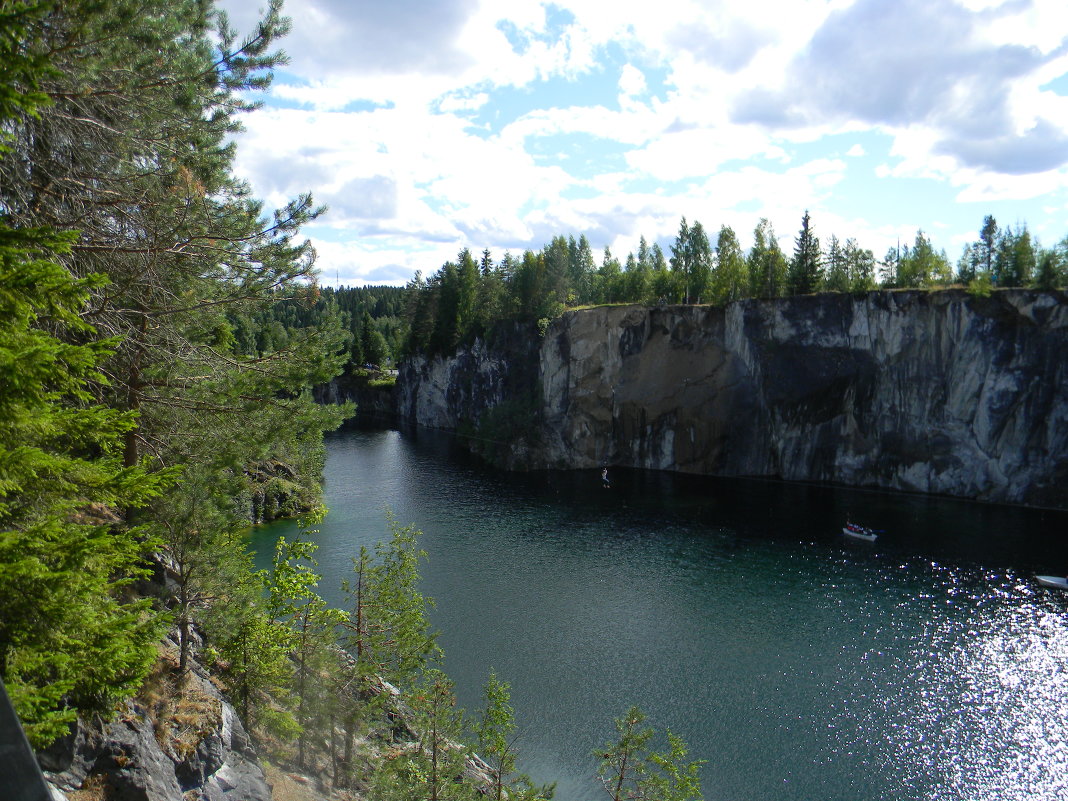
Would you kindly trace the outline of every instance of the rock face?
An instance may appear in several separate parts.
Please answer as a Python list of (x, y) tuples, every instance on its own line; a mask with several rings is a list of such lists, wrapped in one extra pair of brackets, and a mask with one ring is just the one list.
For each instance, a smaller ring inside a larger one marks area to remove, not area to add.
[(538, 388), (539, 354), (542, 342), (534, 325), (511, 324), (498, 330), (490, 343), (480, 339), (448, 359), (413, 357), (400, 365), (396, 387), (398, 412), (401, 419), (424, 426), (454, 430), (464, 422), (474, 422), (487, 410), (521, 397), (531, 396)]
[(534, 331), (491, 348), (480, 342), (447, 360), (416, 360), (403, 367), (398, 383), (401, 416), (417, 424), (454, 429), (466, 422), (477, 424), (489, 410), (514, 396), (520, 386), (538, 395), (537, 433), (512, 450), (511, 463), (531, 468), (588, 468), (604, 464), (717, 475), (774, 477), (945, 494), (991, 501), (1068, 508), (1068, 302), (1065, 293), (1002, 289), (985, 299), (950, 290), (937, 292), (883, 291), (857, 295), (828, 294), (773, 300), (746, 300), (724, 307), (605, 307), (565, 313), (539, 339)]
[(81, 788), (90, 776), (103, 783), (106, 798), (117, 801), (270, 801), (271, 794), (248, 737), (233, 708), (218, 692), (205, 675), (196, 668), (194, 678), (203, 694), (216, 700), (220, 714), (209, 732), (204, 731), (195, 746), (176, 754), (160, 745), (148, 710), (130, 701), (123, 713), (110, 723), (89, 725), (81, 721), (68, 737), (62, 738), (37, 756), (48, 780), (58, 789), (68, 791)]
[(382, 420), (391, 421), (394, 417), (396, 405), (393, 386), (377, 387), (371, 386), (366, 379), (359, 379), (347, 373), (333, 379), (329, 383), (315, 387), (312, 395), (318, 403), (340, 404), (349, 400), (357, 405), (357, 415)]

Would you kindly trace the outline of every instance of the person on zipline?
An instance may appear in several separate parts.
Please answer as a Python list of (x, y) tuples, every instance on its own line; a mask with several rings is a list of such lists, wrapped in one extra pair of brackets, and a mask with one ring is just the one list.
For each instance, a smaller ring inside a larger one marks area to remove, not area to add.
[(610, 482), (608, 477), (608, 473), (607, 466), (602, 468), (601, 476), (602, 484), (603, 488), (610, 488)]

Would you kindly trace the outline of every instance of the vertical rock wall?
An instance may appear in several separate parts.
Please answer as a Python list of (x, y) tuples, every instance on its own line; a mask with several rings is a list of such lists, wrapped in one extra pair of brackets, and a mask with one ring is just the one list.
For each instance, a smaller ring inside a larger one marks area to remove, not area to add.
[(905, 291), (741, 301), (725, 307), (604, 307), (567, 313), (555, 321), (535, 348), (509, 346), (493, 351), (480, 343), (451, 359), (414, 363), (400, 375), (404, 414), (413, 422), (447, 428), (473, 421), (508, 395), (509, 384), (537, 385), (541, 396), (538, 447), (523, 447), (524, 467), (586, 468), (606, 464), (719, 475), (765, 476), (955, 495), (992, 501), (1068, 507), (1068, 301), (1065, 294), (1008, 289), (981, 299), (953, 290), (936, 292)]

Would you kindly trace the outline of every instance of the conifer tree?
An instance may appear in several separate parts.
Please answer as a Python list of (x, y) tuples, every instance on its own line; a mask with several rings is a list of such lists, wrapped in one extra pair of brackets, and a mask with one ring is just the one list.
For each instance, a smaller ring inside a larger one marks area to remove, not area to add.
[(419, 739), (412, 746), (396, 752), (381, 762), (372, 780), (372, 797), (386, 801), (474, 801), (480, 796), (472, 782), (463, 780), (469, 748), (463, 741), (463, 711), (457, 707), (453, 683), (441, 670), (428, 670), (407, 697), (412, 714), (412, 726)]
[(994, 276), (996, 254), (999, 237), (999, 231), (996, 220), (992, 215), (987, 215), (984, 219), (979, 238), (975, 248), (978, 256), (978, 263), (988, 276)]
[(809, 294), (818, 290), (821, 284), (822, 272), (822, 259), (819, 242), (812, 229), (809, 212), (806, 210), (803, 216), (801, 228), (795, 241), (795, 250), (790, 265), (788, 280), (790, 294)]
[[(43, 748), (64, 732), (77, 713), (111, 713), (114, 703), (139, 686), (154, 658), (154, 645), (162, 622), (146, 600), (129, 600), (123, 588), (144, 573), (142, 558), (155, 544), (145, 531), (131, 527), (122, 516), (155, 498), (174, 477), (173, 470), (150, 477), (140, 465), (123, 466), (123, 441), (138, 419), (94, 403), (92, 388), (107, 381), (100, 368), (118, 343), (102, 337), (83, 319), (90, 293), (106, 285), (104, 277), (92, 274), (76, 280), (58, 261), (68, 255), (77, 234), (21, 224), (0, 204), (0, 411), (0, 673), (32, 745)], [(36, 32), (50, 5), (9, 4), (0, 10), (0, 165), (10, 165), (17, 145), (17, 120), (37, 118), (50, 99), (40, 88), (55, 70)]]
[(1039, 258), (1034, 284), (1037, 289), (1046, 290), (1051, 290), (1062, 286), (1064, 280), (1063, 275), (1064, 266), (1060, 255), (1056, 249), (1043, 249)]
[(835, 292), (845, 292), (850, 291), (851, 285), (846, 255), (836, 235), (831, 235), (824, 258), (826, 268), (825, 281), (825, 286), (827, 290)]
[(353, 743), (362, 717), (369, 715), (387, 700), (382, 687), (383, 682), (402, 687), (408, 685), (440, 652), (436, 644), (436, 636), (430, 629), (427, 613), (433, 602), (418, 591), (419, 565), (427, 556), (418, 546), (419, 531), (411, 526), (401, 526), (390, 513), (386, 515), (391, 538), (375, 545), (373, 552), (362, 546), (358, 556), (352, 559), (353, 575), (342, 583), (347, 599), (345, 620), (341, 641), (352, 658), (343, 668), (340, 686), (344, 687), (342, 717), (345, 733), (343, 773), (351, 772)]
[[(341, 610), (333, 609), (315, 592), (319, 579), (314, 554), (318, 546), (311, 542), (300, 540), (288, 543), (283, 536), (277, 543), (269, 586), (269, 613), (285, 626), (289, 640), (289, 650), (295, 664), (294, 688), (295, 692), (295, 716), (300, 729), (298, 740), (298, 765), (303, 769), (305, 765), (308, 733), (327, 700), (322, 697), (326, 686), (318, 674), (324, 664), (331, 663), (337, 639), (336, 629), (348, 618)], [(299, 525), (305, 533), (315, 534), (306, 528), (321, 520), (322, 511), (300, 521)]]
[(698, 775), (703, 760), (687, 761), (687, 748), (682, 739), (667, 731), (668, 751), (661, 752), (651, 751), (650, 744), (654, 734), (652, 729), (644, 726), (645, 716), (637, 707), (632, 707), (624, 716), (614, 721), (619, 738), (609, 743), (594, 754), (599, 758), (598, 775), (607, 794), (614, 801), (630, 801), (634, 799), (655, 799), (659, 801), (698, 801), (703, 798)]
[(149, 600), (124, 600), (122, 588), (146, 573), (141, 559), (156, 545), (145, 531), (128, 526), (122, 514), (144, 505), (174, 479), (173, 471), (149, 476), (141, 466), (123, 466), (123, 434), (136, 425), (136, 417), (93, 403), (90, 384), (106, 381), (99, 368), (115, 341), (101, 340), (81, 318), (91, 287), (101, 284), (98, 276), (77, 280), (48, 257), (69, 248), (70, 238), (40, 229), (12, 229), (0, 222), (0, 672), (32, 743), (43, 747), (63, 732), (77, 713), (109, 712), (113, 703), (139, 686), (155, 656), (153, 643), (160, 634), (160, 617), (152, 613)]
[[(253, 35), (241, 42), (211, 5), (193, 0), (119, 0), (107, 4), (73, 0), (51, 5), (30, 31), (32, 45), (52, 54), (54, 68), (40, 87), (52, 102), (36, 116), (22, 115), (14, 126), (11, 154), (0, 163), (0, 200), (17, 223), (80, 229), (80, 236), (62, 261), (76, 275), (99, 273), (109, 276), (108, 288), (92, 293), (92, 319), (101, 333), (123, 337), (105, 367), (111, 386), (100, 398), (115, 408), (139, 411), (138, 425), (126, 434), (125, 464), (135, 465), (142, 453), (168, 457), (164, 461), (188, 461), (190, 454), (167, 454), (183, 437), (172, 436), (177, 427), (208, 442), (223, 438), (211, 423), (224, 427), (258, 409), (286, 409), (273, 423), (292, 418), (303, 401), (299, 387), (329, 378), (339, 370), (343, 336), (338, 325), (309, 330), (270, 357), (240, 359), (227, 349), (225, 311), (264, 307), (275, 300), (274, 292), (313, 275), (311, 245), (294, 241), (300, 227), (320, 211), (303, 195), (269, 216), (230, 170), (234, 150), (228, 136), (239, 128), (237, 113), (253, 109), (244, 92), (266, 86), (281, 56), (271, 50), (289, 25), (273, 0)], [(319, 431), (339, 421), (327, 410)]]
[(365, 311), (362, 318), (360, 332), (361, 347), (364, 361), (377, 367), (384, 365), (388, 358), (388, 347), (385, 339), (381, 332), (376, 328), (369, 312)]
[(484, 688), (485, 704), (476, 728), (478, 754), (491, 768), (491, 783), (489, 795), (496, 801), (511, 799), (518, 801), (537, 801), (552, 798), (554, 790), (553, 785), (538, 787), (524, 774), (516, 774), (517, 753), (514, 746), (516, 725), (514, 710), (510, 703), (510, 688), (507, 682), (500, 681), (492, 670)]

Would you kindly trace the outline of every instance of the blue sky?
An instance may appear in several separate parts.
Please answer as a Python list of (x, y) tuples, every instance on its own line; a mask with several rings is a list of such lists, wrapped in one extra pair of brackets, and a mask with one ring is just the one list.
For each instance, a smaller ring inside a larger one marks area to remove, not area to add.
[[(597, 253), (607, 245), (622, 261), (642, 237), (668, 248), (684, 215), (714, 233), (729, 224), (748, 248), (756, 224), (766, 216), (789, 253), (806, 208), (821, 240), (854, 238), (881, 258), (896, 242), (911, 243), (920, 228), (954, 261), (990, 213), (1003, 225), (1025, 225), (1046, 246), (1068, 237), (1068, 21), (1062, 0), (753, 0), (741, 2), (563, 0), (551, 3), (522, 0), (288, 0), (293, 29), (282, 45), (291, 58), (238, 139), (237, 172), (272, 206), (307, 190), (331, 210), (305, 232), (315, 245), (323, 284), (406, 283), (417, 270), (430, 274), (464, 247), (501, 256), (543, 246), (555, 235), (586, 235)], [(256, 6), (247, 0), (223, 0), (237, 29), (251, 30)]]

